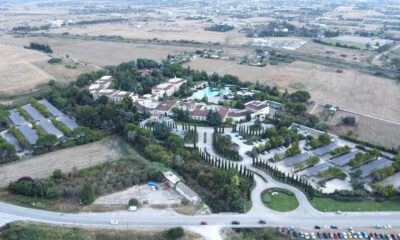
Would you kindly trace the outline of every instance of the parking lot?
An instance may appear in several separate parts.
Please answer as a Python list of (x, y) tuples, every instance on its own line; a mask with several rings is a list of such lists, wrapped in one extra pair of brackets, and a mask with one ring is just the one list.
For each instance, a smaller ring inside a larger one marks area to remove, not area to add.
[(374, 229), (373, 227), (365, 228), (354, 228), (350, 226), (342, 228), (334, 225), (330, 226), (327, 225), (321, 226), (318, 225), (313, 228), (303, 228), (281, 227), (277, 228), (280, 232), (285, 233), (296, 239), (371, 239), (369, 240), (375, 239), (400, 240), (399, 228), (394, 228), (390, 225), (382, 225), (384, 226), (377, 225)]

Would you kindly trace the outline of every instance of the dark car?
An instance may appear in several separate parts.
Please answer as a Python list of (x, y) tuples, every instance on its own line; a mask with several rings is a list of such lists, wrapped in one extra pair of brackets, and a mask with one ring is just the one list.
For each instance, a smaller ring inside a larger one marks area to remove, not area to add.
[(200, 225), (206, 225), (209, 224), (205, 221), (202, 221), (201, 220)]
[(232, 221), (231, 224), (234, 225), (240, 225), (240, 222), (235, 220), (236, 221)]
[(313, 228), (317, 229), (321, 229), (321, 227), (317, 225)]
[(330, 228), (333, 229), (337, 229), (339, 228), (335, 225), (331, 225)]
[(264, 220), (259, 220), (259, 224), (266, 224), (266, 221)]
[(329, 235), (325, 232), (324, 231), (323, 236), (325, 239), (328, 239)]

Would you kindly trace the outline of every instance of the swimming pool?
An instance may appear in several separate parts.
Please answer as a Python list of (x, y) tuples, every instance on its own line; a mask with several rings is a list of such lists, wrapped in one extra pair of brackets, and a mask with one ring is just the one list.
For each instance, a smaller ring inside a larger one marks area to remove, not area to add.
[(212, 97), (220, 96), (221, 94), (224, 95), (228, 94), (231, 92), (229, 88), (229, 87), (222, 88), (216, 89), (218, 88), (212, 88), (206, 87), (205, 89), (199, 90), (193, 94), (193, 98), (200, 100), (205, 97), (209, 98)]

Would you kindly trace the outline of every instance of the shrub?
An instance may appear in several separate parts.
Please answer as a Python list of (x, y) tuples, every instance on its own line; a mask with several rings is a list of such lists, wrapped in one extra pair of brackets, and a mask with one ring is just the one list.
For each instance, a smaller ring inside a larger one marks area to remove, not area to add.
[(342, 121), (345, 125), (350, 126), (354, 126), (356, 122), (356, 120), (354, 116), (347, 116), (343, 118)]
[(62, 62), (62, 59), (60, 58), (53, 57), (47, 61), (49, 62), (47, 63), (52, 64), (57, 64)]
[(138, 207), (140, 204), (139, 200), (135, 198), (131, 198), (128, 202), (128, 206), (134, 206)]
[(175, 240), (183, 237), (184, 235), (184, 231), (182, 227), (175, 227), (177, 228), (173, 228), (169, 229), (166, 233), (166, 236), (168, 239)]
[(94, 191), (93, 186), (89, 184), (85, 184), (80, 193), (80, 195), (82, 202), (84, 205), (88, 205), (94, 202), (95, 200), (95, 195)]

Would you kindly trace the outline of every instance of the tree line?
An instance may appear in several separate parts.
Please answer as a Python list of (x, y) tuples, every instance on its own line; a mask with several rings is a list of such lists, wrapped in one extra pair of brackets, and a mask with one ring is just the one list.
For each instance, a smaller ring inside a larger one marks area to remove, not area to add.
[(47, 44), (43, 44), (35, 42), (30, 42), (30, 44), (29, 45), (24, 47), (24, 48), (29, 49), (41, 51), (45, 53), (53, 53), (53, 51), (51, 47)]

